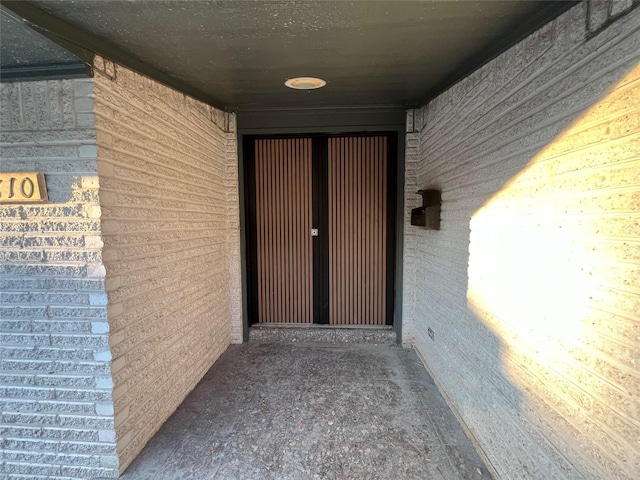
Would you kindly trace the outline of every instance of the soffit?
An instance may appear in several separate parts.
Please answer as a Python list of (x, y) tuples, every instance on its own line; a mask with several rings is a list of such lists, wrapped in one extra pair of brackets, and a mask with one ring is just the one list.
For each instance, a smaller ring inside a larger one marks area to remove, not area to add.
[[(98, 41), (90, 50), (99, 52), (101, 44), (110, 56), (137, 59), (136, 69), (159, 74), (187, 92), (218, 106), (233, 110), (292, 109), (379, 106), (409, 107), (417, 105), (464, 76), (498, 52), (557, 15), (572, 2), (502, 1), (238, 1), (95, 0), (89, 1), (39, 0), (28, 3), (64, 22), (63, 27), (47, 27), (48, 33), (87, 48), (82, 36), (75, 36), (65, 23)], [(328, 86), (314, 91), (293, 91), (283, 86), (285, 80), (296, 76), (317, 76), (327, 80)], [(20, 2), (4, 2), (12, 9)]]

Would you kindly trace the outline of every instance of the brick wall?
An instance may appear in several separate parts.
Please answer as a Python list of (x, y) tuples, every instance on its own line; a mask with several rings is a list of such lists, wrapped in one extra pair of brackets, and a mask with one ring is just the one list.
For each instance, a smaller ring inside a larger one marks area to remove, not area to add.
[(581, 3), (412, 114), (407, 142), (407, 211), (419, 203), (418, 188), (442, 189), (442, 230), (433, 232), (407, 225), (405, 232), (405, 342), (413, 342), (456, 411), (460, 415), (498, 475), (505, 478), (584, 478), (635, 479), (640, 471), (640, 81), (640, 9), (630, 9), (631, 2), (616, 2), (610, 11), (604, 2)]
[(127, 466), (231, 342), (232, 331), (236, 341), (241, 341), (239, 263), (238, 203), (234, 117), (212, 108), (124, 68), (97, 58), (94, 84), (100, 194), (109, 318), (117, 444), (121, 470)]
[[(422, 116), (420, 110), (410, 110), (407, 114), (405, 141), (405, 169), (404, 192), (405, 205), (404, 212), (404, 241), (403, 252), (404, 258), (416, 258), (415, 248), (417, 244), (414, 237), (416, 229), (410, 223), (411, 209), (422, 205), (420, 201), (416, 201), (422, 197), (415, 193), (422, 188), (418, 184), (417, 172), (420, 161), (419, 149), (420, 137), (416, 115)], [(418, 292), (421, 288), (416, 282), (416, 264), (403, 261), (402, 326), (402, 344), (407, 347), (413, 346), (416, 327), (416, 304)]]
[(226, 180), (227, 202), (227, 257), (229, 264), (229, 278), (228, 282), (231, 335), (231, 342), (235, 344), (243, 343), (242, 293), (241, 266), (241, 255), (239, 199), (238, 156), (236, 118), (235, 114), (229, 114), (225, 135), (226, 155)]
[(83, 80), (0, 83), (0, 124), (1, 171), (37, 171), (45, 173), (50, 203), (41, 205), (0, 205), (0, 400), (1, 478), (48, 478), (52, 476), (83, 478), (118, 476), (113, 415), (104, 270), (102, 266), (96, 153), (91, 80)]

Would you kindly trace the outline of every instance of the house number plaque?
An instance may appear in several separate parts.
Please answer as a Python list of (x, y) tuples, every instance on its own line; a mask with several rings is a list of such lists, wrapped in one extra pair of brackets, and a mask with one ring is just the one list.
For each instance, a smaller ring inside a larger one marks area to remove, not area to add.
[(47, 202), (47, 191), (43, 174), (38, 172), (0, 172), (0, 204), (21, 203), (42, 203)]

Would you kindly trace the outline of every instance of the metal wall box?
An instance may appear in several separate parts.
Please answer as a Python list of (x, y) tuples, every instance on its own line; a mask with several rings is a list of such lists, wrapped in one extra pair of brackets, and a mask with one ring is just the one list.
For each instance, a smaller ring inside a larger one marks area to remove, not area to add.
[(441, 192), (438, 190), (420, 190), (416, 192), (422, 196), (422, 206), (411, 210), (411, 225), (424, 227), (425, 229), (440, 230)]

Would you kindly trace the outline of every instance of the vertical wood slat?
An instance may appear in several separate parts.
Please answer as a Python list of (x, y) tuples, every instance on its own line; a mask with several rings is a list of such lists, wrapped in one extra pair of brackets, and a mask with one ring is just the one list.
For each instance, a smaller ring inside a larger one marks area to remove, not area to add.
[(351, 324), (384, 325), (386, 321), (386, 254), (387, 220), (387, 137), (342, 137), (329, 139), (329, 258), (330, 324)]
[(312, 239), (310, 233), (312, 226), (312, 148), (311, 139), (256, 139), (255, 151), (257, 234), (258, 302), (258, 322), (312, 323), (313, 318)]

